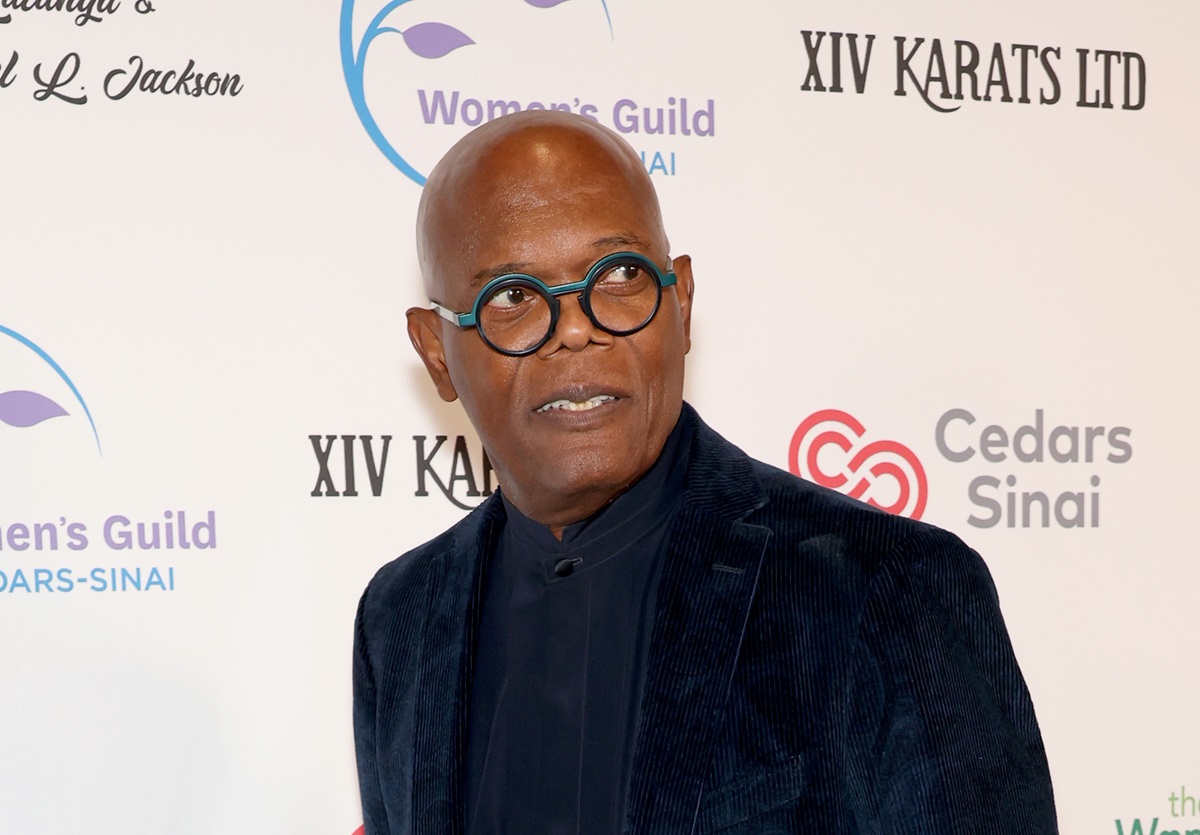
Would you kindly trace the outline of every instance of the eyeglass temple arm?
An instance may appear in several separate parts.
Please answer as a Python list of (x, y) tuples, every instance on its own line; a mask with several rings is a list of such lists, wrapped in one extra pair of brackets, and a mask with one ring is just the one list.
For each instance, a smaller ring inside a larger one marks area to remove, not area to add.
[(448, 321), (460, 327), (471, 327), (475, 325), (475, 316), (473, 312), (463, 313), (459, 313), (451, 310), (435, 302), (431, 302), (430, 306), (433, 311)]

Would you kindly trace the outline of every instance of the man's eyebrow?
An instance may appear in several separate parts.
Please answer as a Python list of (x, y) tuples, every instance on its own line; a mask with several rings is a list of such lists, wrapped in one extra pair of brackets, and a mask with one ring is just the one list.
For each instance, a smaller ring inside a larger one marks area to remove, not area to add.
[[(530, 265), (526, 262), (511, 262), (485, 268), (476, 273), (469, 281), (469, 285), (473, 288), (479, 287), (488, 281), (499, 276), (514, 273), (527, 273)], [(646, 249), (651, 249), (649, 242), (633, 233), (623, 233), (596, 239), (589, 244), (590, 249), (610, 249), (617, 246), (624, 247), (634, 246)]]
[(476, 273), (471, 279), (469, 283), (471, 287), (478, 287), (490, 280), (499, 276), (514, 273), (522, 273), (527, 271), (528, 264), (524, 262), (512, 262), (485, 268)]
[(628, 246), (632, 245), (639, 246), (643, 248), (649, 248), (651, 244), (642, 238), (632, 233), (626, 233), (617, 235), (607, 236), (593, 241), (590, 245), (593, 249), (609, 248), (616, 246)]

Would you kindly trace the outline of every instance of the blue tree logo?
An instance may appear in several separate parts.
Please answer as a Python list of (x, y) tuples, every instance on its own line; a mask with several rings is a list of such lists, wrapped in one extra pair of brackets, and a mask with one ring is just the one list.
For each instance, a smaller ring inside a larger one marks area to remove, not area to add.
[[(372, 18), (356, 45), (354, 40), (353, 22), (356, 0), (343, 0), (340, 19), (340, 50), (343, 69), (350, 96), (360, 120), (373, 142), (390, 162), (417, 185), (424, 185), (426, 177), (412, 166), (383, 133), (367, 104), (364, 91), (365, 69), (370, 46), (381, 34), (399, 34), (407, 48), (421, 59), (439, 59), (457, 49), (477, 43), (469, 35), (450, 25), (434, 21), (418, 23), (404, 30), (385, 24), (394, 11), (412, 0), (391, 0)], [(524, 0), (528, 5), (542, 9), (552, 8), (570, 0)], [(600, 0), (611, 37), (612, 25), (606, 0)]]
[[(0, 391), (0, 422), (12, 427), (29, 428), (56, 417), (68, 416), (68, 412), (64, 407), (49, 397), (37, 392), (25, 390)], [(19, 333), (0, 324), (0, 334), (10, 337), (33, 352), (56, 372), (72, 392), (88, 421), (97, 445), (98, 452), (102, 452), (97, 430), (87, 405), (75, 384), (58, 363), (36, 343)]]

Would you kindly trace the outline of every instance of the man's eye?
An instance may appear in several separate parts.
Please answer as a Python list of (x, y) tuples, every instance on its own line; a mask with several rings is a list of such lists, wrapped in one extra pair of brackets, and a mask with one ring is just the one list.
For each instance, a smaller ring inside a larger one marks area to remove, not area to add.
[(503, 309), (516, 307), (524, 303), (529, 300), (530, 294), (524, 288), (518, 287), (509, 287), (498, 291), (488, 299), (487, 304), (489, 306)]
[(608, 270), (601, 280), (603, 282), (615, 284), (633, 282), (643, 277), (643, 270), (638, 264), (618, 264)]

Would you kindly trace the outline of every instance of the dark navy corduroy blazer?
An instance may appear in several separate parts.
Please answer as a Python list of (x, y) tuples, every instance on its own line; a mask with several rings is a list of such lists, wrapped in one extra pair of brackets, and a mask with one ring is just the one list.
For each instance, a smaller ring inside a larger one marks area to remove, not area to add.
[[(751, 459), (710, 429), (685, 404), (683, 419), (695, 422), (686, 486), (664, 559), (626, 821), (629, 833), (753, 833), (1041, 835), (1057, 831), (1049, 773), (1034, 710), (1003, 624), (993, 583), (981, 559), (948, 532), (878, 511)], [(354, 662), (354, 728), (366, 835), (463, 833), (468, 701), (485, 563), (505, 515), (495, 494), (450, 531), (381, 568), (363, 595), (356, 620)]]

